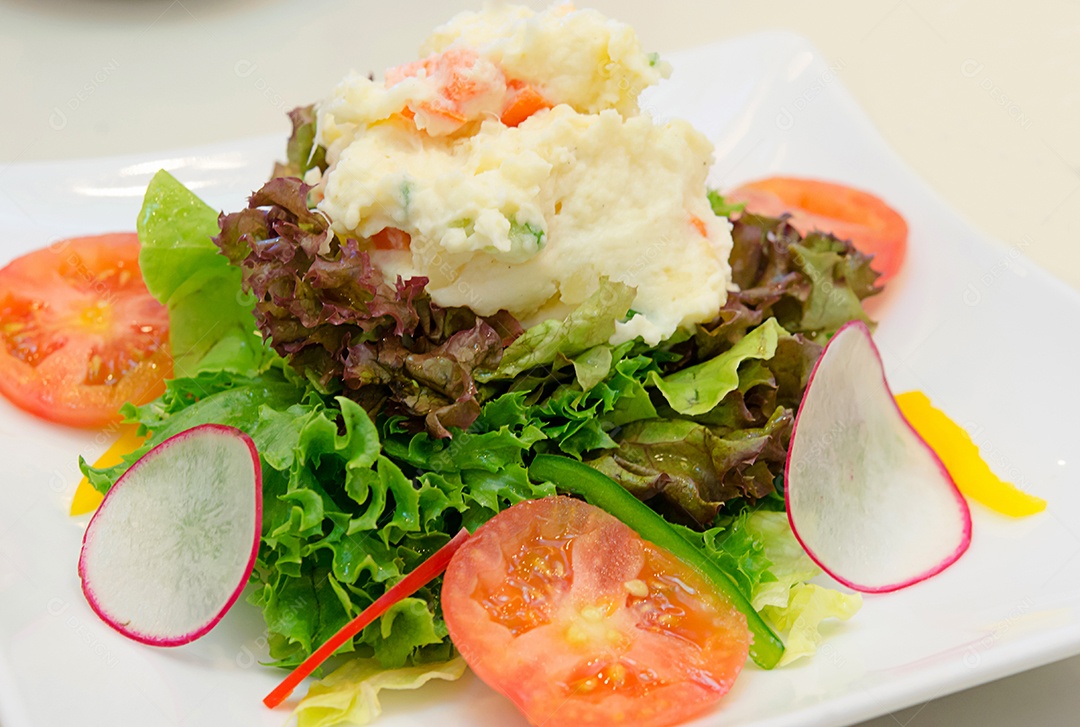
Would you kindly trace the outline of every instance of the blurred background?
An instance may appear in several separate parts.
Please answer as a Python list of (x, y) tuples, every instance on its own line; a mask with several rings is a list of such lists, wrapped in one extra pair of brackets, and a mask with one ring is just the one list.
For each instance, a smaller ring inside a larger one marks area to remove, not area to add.
[[(854, 0), (749, 2), (596, 0), (591, 5), (636, 27), (647, 48), (665, 52), (768, 28), (786, 28), (805, 35), (817, 45), (899, 155), (953, 207), (986, 233), (1016, 248), (1075, 287), (1080, 287), (1080, 18), (1080, 3), (1059, 1), (1002, 2), (905, 0), (865, 3)], [(258, 0), (5, 0), (0, 5), (0, 94), (5, 111), (0, 146), (0, 163), (136, 153), (287, 131), (286, 110), (322, 97), (350, 69), (377, 72), (411, 58), (428, 30), (462, 8), (481, 2), (418, 0), (406, 3)], [(738, 75), (738, 68), (722, 68), (716, 73)]]
[[(1034, 0), (1025, 3), (911, 0), (864, 3), (855, 0), (751, 2), (594, 0), (586, 4), (636, 27), (646, 48), (664, 53), (769, 28), (786, 28), (812, 39), (894, 150), (953, 208), (984, 233), (1008, 244), (1077, 289), (1080, 282), (1080, 3)], [(396, 3), (263, 0), (0, 0), (0, 97), (3, 101), (0, 176), (17, 171), (14, 163), (150, 152), (266, 134), (288, 134), (287, 110), (323, 97), (348, 69), (376, 72), (410, 59), (430, 28), (478, 2), (420, 0)], [(988, 727), (1073, 724), (1080, 709), (1080, 659), (1072, 659), (866, 722), (862, 727), (973, 725)], [(738, 67), (714, 69), (718, 75), (738, 76)]]

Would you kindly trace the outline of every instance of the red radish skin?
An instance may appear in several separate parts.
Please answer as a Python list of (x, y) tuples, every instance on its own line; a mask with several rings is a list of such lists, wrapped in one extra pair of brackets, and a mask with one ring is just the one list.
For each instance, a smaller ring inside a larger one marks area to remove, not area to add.
[[(794, 422), (792, 440), (785, 465), (785, 497), (788, 519), (794, 535), (808, 556), (832, 578), (843, 585), (859, 592), (876, 594), (898, 591), (926, 580), (940, 573), (957, 561), (968, 550), (972, 537), (972, 521), (968, 504), (938, 455), (926, 442), (903, 416), (892, 394), (882, 366), (880, 376), (881, 385), (888, 396), (889, 404), (912, 436), (920, 442), (939, 470), (942, 482), (947, 483), (955, 500), (961, 520), (961, 532), (958, 545), (941, 561), (928, 569), (913, 576), (888, 585), (870, 586), (857, 582), (838, 573), (836, 569), (823, 561), (801, 535), (792, 511), (791, 478), (792, 455), (804, 408), (800, 407)], [(880, 364), (882, 359), (879, 351), (866, 324), (861, 321), (852, 321), (839, 328), (829, 345), (849, 329), (855, 329), (868, 343), (876, 360)], [(828, 345), (811, 372), (806, 389), (809, 393), (828, 351)]]
[[(155, 447), (121, 476), (105, 496), (90, 522), (84, 534), (78, 569), (83, 591), (90, 607), (104, 622), (128, 638), (147, 645), (159, 647), (174, 647), (189, 643), (203, 636), (214, 628), (240, 597), (256, 561), (262, 528), (262, 489), (261, 464), (257, 450), (251, 438), (245, 433), (233, 427), (216, 424), (204, 424), (176, 434)], [(251, 548), (244, 571), (244, 575), (217, 614), (203, 626), (191, 632), (175, 637), (154, 636), (140, 631), (125, 623), (119, 623), (102, 605), (102, 600), (95, 591), (88, 577), (88, 547), (95, 533), (95, 523), (109, 507), (111, 498), (119, 491), (125, 481), (145, 459), (153, 454), (160, 456), (178, 443), (191, 437), (211, 433), (238, 439), (245, 444), (251, 456), (254, 474), (254, 530)]]

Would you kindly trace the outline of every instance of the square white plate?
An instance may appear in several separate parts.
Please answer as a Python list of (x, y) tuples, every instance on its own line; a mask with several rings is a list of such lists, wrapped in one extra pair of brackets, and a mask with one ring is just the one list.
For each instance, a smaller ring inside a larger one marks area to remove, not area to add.
[[(776, 172), (834, 179), (872, 190), (897, 207), (911, 224), (909, 262), (875, 309), (881, 322), (876, 336), (896, 391), (921, 388), (972, 433), (996, 471), (1050, 502), (1047, 513), (1014, 523), (974, 505), (974, 540), (970, 551), (945, 574), (896, 594), (868, 597), (862, 610), (849, 624), (828, 627), (828, 640), (815, 659), (770, 673), (748, 667), (723, 706), (699, 724), (766, 727), (836, 725), (857, 721), (1080, 652), (1080, 495), (1076, 461), (1080, 388), (1075, 381), (1080, 342), (1070, 333), (1080, 312), (1080, 296), (1026, 261), (1020, 250), (983, 238), (951, 212), (889, 150), (823, 59), (805, 40), (785, 33), (764, 33), (671, 56), (676, 72), (670, 81), (650, 92), (647, 105), (661, 117), (685, 116), (715, 142), (718, 156), (711, 181), (720, 188)], [(6, 727), (281, 724), (287, 713), (263, 709), (260, 699), (284, 673), (256, 665), (265, 652), (261, 619), (254, 608), (240, 603), (211, 635), (187, 647), (163, 651), (129, 642), (99, 622), (81, 597), (75, 566), (85, 520), (66, 517), (77, 475), (76, 454), (98, 455), (109, 437), (69, 430), (36, 420), (0, 402), (0, 721)], [(20, 164), (0, 169), (0, 263), (63, 236), (133, 228), (145, 184), (158, 168), (167, 168), (215, 207), (234, 211), (267, 176), (285, 140), (264, 138), (172, 153), (61, 163)], [(385, 698), (384, 726), (524, 724), (512, 706), (470, 676), (457, 684), (438, 684)]]

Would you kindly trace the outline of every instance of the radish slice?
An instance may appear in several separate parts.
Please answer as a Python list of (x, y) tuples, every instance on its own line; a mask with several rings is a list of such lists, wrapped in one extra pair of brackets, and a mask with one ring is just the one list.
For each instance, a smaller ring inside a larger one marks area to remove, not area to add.
[(136, 641), (157, 646), (176, 646), (190, 642), (211, 631), (238, 598), (253, 568), (260, 537), (262, 504), (261, 465), (252, 439), (236, 428), (208, 423), (177, 434), (146, 453), (111, 488), (85, 531), (79, 565), (83, 591), (92, 609), (111, 627)]
[(940, 460), (902, 416), (886, 382), (880, 356), (864, 323), (856, 321), (842, 327), (827, 346), (813, 371), (797, 416), (785, 468), (786, 503), (793, 532), (812, 559), (834, 579), (858, 591), (871, 593), (895, 591), (926, 579), (944, 570), (963, 554), (972, 539), (969, 507)]

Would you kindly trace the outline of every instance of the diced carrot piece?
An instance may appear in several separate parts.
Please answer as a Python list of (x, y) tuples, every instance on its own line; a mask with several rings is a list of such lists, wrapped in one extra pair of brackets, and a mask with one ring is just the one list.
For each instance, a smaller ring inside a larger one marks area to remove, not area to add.
[(550, 103), (534, 86), (518, 81), (510, 81), (508, 85), (508, 102), (503, 111), (500, 119), (507, 127), (515, 127), (540, 110), (550, 108)]

